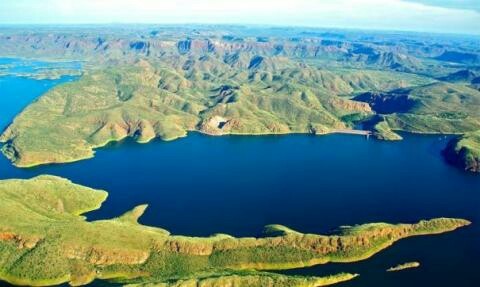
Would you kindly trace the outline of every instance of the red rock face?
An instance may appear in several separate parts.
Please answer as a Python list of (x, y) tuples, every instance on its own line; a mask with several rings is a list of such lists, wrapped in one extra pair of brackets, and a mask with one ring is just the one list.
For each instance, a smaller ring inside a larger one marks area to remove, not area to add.
[(40, 238), (34, 237), (23, 237), (20, 235), (16, 234), (12, 232), (1, 232), (0, 235), (0, 241), (6, 241), (14, 243), (19, 249), (31, 249), (35, 247), (40, 240)]

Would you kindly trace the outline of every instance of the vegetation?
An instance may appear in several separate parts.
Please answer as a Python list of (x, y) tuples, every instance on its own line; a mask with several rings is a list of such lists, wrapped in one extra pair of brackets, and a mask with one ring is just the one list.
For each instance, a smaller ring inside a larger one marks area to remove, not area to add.
[(387, 272), (392, 272), (401, 271), (407, 269), (416, 268), (420, 267), (420, 263), (418, 262), (408, 262), (406, 263), (397, 265), (397, 266), (387, 269)]
[(137, 220), (145, 212), (146, 206), (140, 206), (115, 219), (88, 222), (81, 214), (98, 208), (107, 196), (107, 192), (76, 185), (65, 179), (51, 176), (40, 176), (29, 180), (5, 180), (0, 182), (0, 279), (19, 285), (54, 285), (66, 282), (75, 285), (87, 284), (95, 279), (105, 279), (138, 284), (154, 283), (163, 286), (215, 286), (228, 283), (243, 286), (264, 286), (269, 283), (278, 286), (321, 286), (354, 278), (356, 274), (340, 274), (325, 278), (289, 276), (261, 272), (266, 270), (298, 268), (331, 262), (350, 262), (365, 259), (403, 238), (451, 231), (470, 224), (467, 220), (442, 218), (410, 224), (368, 224), (342, 228), (339, 234), (326, 236), (300, 233), (279, 225), (266, 226), (264, 238), (236, 238), (223, 234), (202, 238), (171, 235), (167, 230), (140, 225)]
[(331, 276), (322, 277), (288, 276), (271, 273), (267, 273), (247, 271), (240, 271), (242, 272), (219, 274), (212, 276), (201, 277), (190, 279), (186, 279), (173, 282), (163, 282), (132, 284), (126, 285), (133, 287), (139, 286), (152, 287), (193, 287), (200, 286), (204, 287), (227, 286), (249, 287), (256, 286), (267, 286), (290, 287), (294, 286), (299, 287), (314, 287), (325, 286), (351, 280), (358, 276), (357, 274), (353, 274), (343, 273)]
[(392, 131), (388, 123), (384, 120), (379, 122), (374, 126), (374, 134), (378, 139), (385, 140), (395, 141), (396, 140), (402, 140), (402, 137), (396, 133)]
[(460, 137), (453, 139), (448, 145), (444, 152), (448, 161), (466, 170), (474, 172), (480, 172), (480, 129), (479, 131), (468, 133)]
[(468, 171), (479, 172), (480, 149), (478, 131), (480, 127), (480, 91), (469, 86), (442, 82), (405, 89), (399, 89), (386, 93), (367, 93), (358, 96), (354, 99), (369, 103), (374, 111), (382, 115), (369, 122), (366, 126), (373, 126), (373, 133), (377, 138), (385, 140), (398, 140), (402, 138), (393, 131), (405, 131), (415, 133), (438, 134), (464, 134), (448, 145), (445, 154), (448, 161)]
[[(240, 73), (233, 71), (228, 75), (211, 75), (208, 81), (202, 80), (205, 75), (191, 75), (164, 67), (159, 63), (152, 63), (141, 60), (132, 65), (92, 71), (83, 76), (79, 81), (59, 86), (42, 97), (22, 112), (0, 138), (6, 144), (2, 150), (18, 166), (24, 167), (48, 163), (67, 162), (92, 157), (94, 148), (103, 146), (111, 141), (117, 141), (127, 137), (133, 137), (139, 142), (147, 142), (154, 138), (170, 140), (185, 136), (188, 131), (198, 131), (212, 135), (239, 134), (327, 133), (331, 130), (350, 129), (354, 121), (364, 118), (372, 112), (367, 104), (352, 101), (339, 96), (331, 95), (328, 86), (337, 84), (339, 92), (357, 89), (351, 82), (368, 80), (372, 88), (380, 88), (380, 82), (370, 82), (379, 72), (360, 71), (345, 73), (340, 76), (334, 73), (310, 68), (302, 69), (286, 68), (268, 75), (264, 72)], [(225, 64), (216, 63), (223, 72)], [(324, 83), (316, 80), (324, 78)]]
[[(70, 162), (92, 157), (95, 149), (130, 136), (143, 144), (155, 138), (170, 140), (185, 136), (191, 130), (213, 135), (236, 134), (246, 135), (301, 133), (323, 134), (349, 130), (362, 126), (382, 140), (399, 140), (398, 131), (432, 134), (470, 134), (480, 129), (480, 108), (479, 69), (475, 65), (480, 55), (476, 40), (435, 36), (427, 39), (418, 35), (373, 33), (367, 37), (361, 33), (348, 32), (336, 33), (315, 29), (283, 29), (191, 26), (154, 27), (146, 25), (127, 29), (121, 27), (55, 28), (43, 27), (31, 33), (11, 27), (0, 34), (2, 45), (1, 56), (23, 56), (75, 60), (82, 60), (84, 70), (78, 81), (58, 86), (44, 95), (20, 114), (0, 137), (3, 153), (19, 167), (28, 167), (41, 164)], [(475, 155), (470, 148), (468, 156), (456, 155), (460, 165), (471, 166)], [(54, 77), (63, 72), (60, 65), (58, 70), (40, 71), (37, 77)], [(0, 72), (11, 68), (12, 63), (0, 64)]]

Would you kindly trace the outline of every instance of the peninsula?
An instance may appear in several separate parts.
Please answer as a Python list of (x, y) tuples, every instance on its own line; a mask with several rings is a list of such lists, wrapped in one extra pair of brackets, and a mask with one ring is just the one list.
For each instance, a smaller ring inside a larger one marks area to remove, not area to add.
[(139, 206), (117, 218), (88, 222), (82, 214), (99, 208), (107, 196), (106, 192), (77, 185), (65, 179), (52, 176), (41, 176), (27, 180), (10, 179), (0, 181), (0, 279), (18, 285), (46, 286), (67, 283), (74, 285), (85, 285), (96, 279), (112, 280), (116, 282), (138, 284), (154, 283), (160, 286), (189, 286), (193, 285), (210, 286), (233, 284), (240, 286), (264, 286), (268, 284), (278, 286), (322, 286), (352, 279), (358, 275), (345, 273), (326, 277), (289, 276), (270, 273), (264, 270), (282, 270), (335, 262), (352, 262), (366, 259), (404, 238), (448, 232), (470, 224), (470, 222), (462, 219), (439, 218), (411, 224), (388, 224), (384, 223), (368, 224), (342, 228), (338, 234), (327, 236), (301, 233), (279, 225), (266, 226), (264, 238), (237, 238), (221, 233), (204, 238), (173, 235), (163, 229), (139, 224), (138, 219), (146, 209), (146, 205)]

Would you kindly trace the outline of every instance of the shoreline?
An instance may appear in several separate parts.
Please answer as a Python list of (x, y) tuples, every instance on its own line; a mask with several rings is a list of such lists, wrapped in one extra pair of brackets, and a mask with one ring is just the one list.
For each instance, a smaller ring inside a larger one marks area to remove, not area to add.
[[(148, 144), (154, 141), (171, 142), (179, 139), (188, 137), (190, 133), (194, 133), (212, 137), (223, 137), (227, 136), (244, 137), (246, 138), (251, 137), (288, 136), (292, 135), (315, 136), (341, 135), (362, 136), (371, 137), (372, 136), (375, 140), (390, 142), (392, 141), (376, 139), (373, 133), (367, 130), (360, 130), (338, 129), (322, 133), (303, 132), (279, 133), (236, 133), (214, 134), (207, 133), (200, 130), (189, 130), (183, 135), (171, 138), (162, 139), (161, 137), (153, 137), (147, 140), (139, 141), (129, 135), (119, 139), (111, 139), (103, 143), (97, 145), (91, 146), (91, 153), (82, 157), (67, 159), (63, 161), (42, 162), (18, 165), (15, 161), (6, 155), (3, 150), (7, 143), (4, 141), (0, 141), (0, 149), (2, 153), (15, 167), (27, 169), (42, 166), (66, 164), (73, 163), (94, 158), (97, 150), (105, 148), (112, 144), (121, 144), (126, 141), (131, 141), (138, 144)], [(415, 133), (403, 131), (401, 133), (412, 135), (427, 136), (457, 136), (459, 135), (435, 133)]]

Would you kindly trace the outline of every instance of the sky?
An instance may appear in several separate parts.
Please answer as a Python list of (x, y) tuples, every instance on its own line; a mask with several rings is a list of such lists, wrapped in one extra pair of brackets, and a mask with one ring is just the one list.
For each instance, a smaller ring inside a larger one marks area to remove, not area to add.
[(480, 0), (166, 0), (0, 0), (0, 24), (53, 24), (140, 23), (177, 24), (184, 23), (247, 24), (347, 28), (455, 33), (466, 34), (480, 34)]

